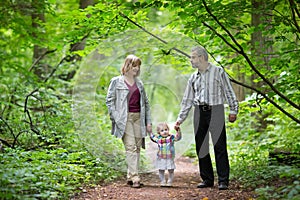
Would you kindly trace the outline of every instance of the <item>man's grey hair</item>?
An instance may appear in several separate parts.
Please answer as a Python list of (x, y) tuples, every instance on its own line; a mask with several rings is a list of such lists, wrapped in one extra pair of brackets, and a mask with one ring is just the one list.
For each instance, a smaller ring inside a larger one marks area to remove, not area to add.
[(199, 56), (203, 55), (205, 60), (208, 61), (208, 54), (204, 47), (200, 46), (196, 46), (192, 48), (192, 52), (196, 52), (198, 56)]

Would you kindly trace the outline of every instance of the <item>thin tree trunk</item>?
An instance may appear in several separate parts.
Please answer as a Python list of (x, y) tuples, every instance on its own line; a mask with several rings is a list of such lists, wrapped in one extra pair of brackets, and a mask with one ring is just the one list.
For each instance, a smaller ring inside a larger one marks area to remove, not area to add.
[[(71, 44), (71, 46), (70, 51), (72, 52), (80, 50), (83, 50), (85, 47), (86, 42), (86, 38), (82, 39), (84, 40)], [(84, 9), (91, 5), (94, 5), (94, 0), (80, 0), (79, 7), (80, 9)], [(81, 60), (81, 56), (80, 56), (77, 54), (76, 54), (70, 58), (70, 61), (79, 60)], [(89, 17), (91, 16), (86, 16)]]
[[(79, 50), (84, 50), (86, 43), (86, 41), (87, 37), (84, 37), (81, 41), (74, 43), (73, 42), (70, 46), (70, 53), (75, 52)], [(80, 0), (79, 4), (79, 8), (82, 9), (84, 9), (88, 7), (89, 6), (94, 5), (94, 0)], [(72, 79), (75, 75), (76, 71), (74, 70), (71, 71), (66, 74), (63, 74), (59, 75), (59, 78), (67, 81)], [(67, 61), (72, 62), (81, 61), (82, 57), (79, 55), (75, 53), (67, 59), (69, 60)], [(86, 16), (89, 17), (91, 16)]]
[[(240, 102), (244, 100), (245, 100), (245, 88), (237, 84), (233, 83), (232, 82), (232, 86), (236, 94), (238, 101)], [(236, 66), (238, 75), (237, 75), (238, 77), (236, 78), (242, 82), (245, 82), (245, 74), (240, 73), (241, 69), (240, 71), (240, 66), (238, 66), (240, 65)]]
[[(256, 63), (257, 68), (260, 69), (265, 68), (268, 72), (271, 68), (269, 62), (271, 58), (270, 56), (272, 51), (272, 46), (267, 46), (267, 42), (271, 39), (263, 36), (262, 31), (255, 31), (251, 36), (251, 41), (253, 56)], [(270, 20), (271, 13), (272, 11), (268, 8), (270, 1), (258, 0), (252, 0), (253, 11), (252, 14), (252, 26), (258, 27), (263, 24), (266, 28), (270, 28), (270, 26), (266, 26)], [(253, 113), (256, 117), (258, 119), (258, 123), (252, 125), (259, 131), (264, 130), (267, 126), (265, 119), (273, 113), (266, 113), (263, 115), (257, 115), (257, 113)], [(251, 78), (252, 87), (257, 88), (261, 88), (265, 93), (269, 92), (263, 89), (263, 81), (257, 81), (258, 75), (254, 73)]]
[[(43, 39), (40, 29), (42, 29), (40, 22), (45, 23), (44, 9), (45, 3), (43, 0), (32, 0), (31, 6), (33, 11), (31, 15), (32, 21), (32, 25), (33, 29), (32, 34), (33, 38), (37, 40), (38, 41), (42, 41)], [(38, 44), (34, 44), (33, 55), (33, 64), (37, 60), (44, 55), (47, 50), (47, 48), (43, 47)], [(43, 62), (39, 62), (34, 66), (33, 71), (39, 78), (42, 78), (43, 74), (47, 73), (49, 71), (48, 67), (49, 66), (41, 63)]]
[[(253, 56), (255, 57), (256, 65), (258, 68), (265, 68), (268, 70), (270, 70), (269, 62), (271, 57), (270, 57), (272, 50), (273, 52), (272, 47), (268, 47), (266, 44), (270, 38), (264, 37), (262, 33), (262, 31), (255, 31), (251, 36), (251, 41)], [(267, 2), (263, 0), (252, 0), (253, 11), (252, 14), (252, 26), (258, 27), (259, 25), (263, 24), (267, 24), (271, 15), (266, 15), (271, 12), (273, 11), (269, 10), (268, 9), (268, 0)], [(253, 81), (259, 77), (255, 74), (253, 74), (251, 78), (252, 80), (252, 86), (256, 88), (261, 88), (263, 85), (263, 81)], [(265, 28), (269, 28), (268, 26)]]

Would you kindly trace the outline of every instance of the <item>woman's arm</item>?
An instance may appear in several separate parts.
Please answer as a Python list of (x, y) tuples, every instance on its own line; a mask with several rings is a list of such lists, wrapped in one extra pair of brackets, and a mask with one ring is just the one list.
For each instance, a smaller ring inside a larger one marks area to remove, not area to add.
[(114, 78), (110, 81), (110, 84), (107, 92), (106, 101), (106, 106), (107, 106), (110, 117), (111, 120), (114, 121), (114, 114), (113, 114), (115, 110), (116, 91), (116, 84), (117, 80), (118, 79)]

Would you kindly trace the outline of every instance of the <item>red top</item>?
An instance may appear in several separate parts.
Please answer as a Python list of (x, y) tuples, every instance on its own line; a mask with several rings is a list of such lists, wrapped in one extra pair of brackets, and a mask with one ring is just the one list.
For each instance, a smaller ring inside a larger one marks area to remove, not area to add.
[(138, 88), (135, 82), (132, 86), (125, 81), (126, 84), (129, 90), (128, 105), (129, 103), (129, 112), (140, 112), (140, 93)]

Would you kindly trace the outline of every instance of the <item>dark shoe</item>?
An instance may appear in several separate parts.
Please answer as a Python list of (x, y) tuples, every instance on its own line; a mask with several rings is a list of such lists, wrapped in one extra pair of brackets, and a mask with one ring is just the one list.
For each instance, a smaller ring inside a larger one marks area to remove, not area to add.
[(132, 187), (135, 188), (140, 188), (141, 186), (139, 182), (133, 182), (133, 183)]
[[(129, 180), (128, 182), (127, 180), (127, 185), (132, 186), (133, 186), (133, 181)], [(143, 183), (139, 183), (141, 188), (143, 186), (145, 185)]]
[(220, 191), (221, 190), (227, 190), (228, 189), (228, 185), (224, 182), (220, 182), (218, 187)]
[(200, 183), (197, 187), (198, 188), (202, 188), (213, 187), (213, 183), (207, 182), (208, 181), (204, 181)]

